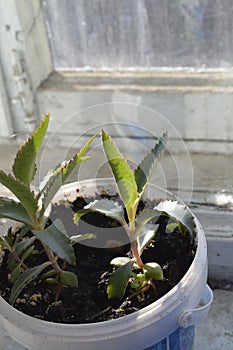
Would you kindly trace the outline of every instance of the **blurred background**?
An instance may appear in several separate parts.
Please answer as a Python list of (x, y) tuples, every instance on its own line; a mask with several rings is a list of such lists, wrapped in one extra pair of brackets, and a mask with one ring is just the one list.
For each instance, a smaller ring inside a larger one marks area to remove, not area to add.
[[(157, 184), (166, 187), (190, 204), (204, 227), (207, 236), (209, 249), (209, 275), (211, 279), (233, 280), (233, 263), (232, 258), (233, 236), (232, 230), (233, 184), (233, 39), (233, 0), (227, 0), (115, 0), (0, 0), (0, 144), (1, 168), (10, 171), (16, 148), (36, 126), (45, 113), (51, 113), (51, 121), (45, 150), (40, 156), (39, 177), (78, 147), (93, 133), (98, 135), (101, 128), (105, 127), (115, 138), (129, 158), (137, 161), (165, 130), (169, 131), (168, 151), (162, 161), (156, 177)], [(92, 151), (95, 155), (96, 167), (80, 171), (77, 178), (108, 176), (103, 160), (99, 158), (99, 137)]]

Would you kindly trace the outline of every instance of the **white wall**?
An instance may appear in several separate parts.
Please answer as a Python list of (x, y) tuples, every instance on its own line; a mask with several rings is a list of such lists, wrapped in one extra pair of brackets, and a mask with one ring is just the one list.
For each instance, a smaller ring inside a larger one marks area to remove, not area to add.
[(52, 67), (47, 37), (43, 17), (43, 13), (40, 0), (26, 0), (22, 1), (18, 0), (0, 0), (0, 58), (1, 80), (1, 95), (5, 95), (4, 110), (0, 117), (1, 123), (8, 127), (2, 130), (1, 134), (2, 138), (1, 142), (5, 142), (5, 138), (12, 134), (18, 134), (33, 130), (38, 120), (38, 112), (36, 100), (36, 90), (40, 83), (50, 74)]
[[(52, 75), (39, 89), (38, 97), (40, 114), (50, 112), (53, 118), (51, 130), (56, 130), (56, 141), (58, 145), (64, 145), (70, 143), (89, 129), (108, 123), (120, 122), (125, 123), (133, 123), (137, 126), (146, 129), (156, 136), (160, 136), (163, 130), (168, 130), (170, 139), (183, 138), (190, 152), (215, 153), (229, 154), (233, 152), (233, 74), (230, 70), (226, 73), (214, 71), (210, 72), (169, 71), (165, 72), (123, 72), (119, 73), (105, 72), (69, 72), (61, 71)], [(176, 151), (182, 151), (178, 147)], [(143, 132), (139, 136), (143, 136)]]

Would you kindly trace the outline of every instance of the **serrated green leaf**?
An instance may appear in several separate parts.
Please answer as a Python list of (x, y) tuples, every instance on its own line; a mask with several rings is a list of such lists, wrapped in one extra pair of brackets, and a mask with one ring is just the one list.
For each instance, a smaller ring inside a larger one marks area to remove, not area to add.
[(7, 233), (4, 237), (5, 242), (8, 244), (8, 247), (12, 247), (14, 242), (13, 231), (12, 233), (12, 228), (10, 227), (7, 232)]
[(39, 276), (41, 272), (51, 264), (50, 262), (45, 262), (45, 263), (29, 269), (20, 274), (16, 280), (12, 288), (11, 293), (9, 300), (12, 305), (14, 304), (16, 299), (22, 290), (31, 282)]
[(33, 225), (33, 221), (28, 213), (22, 204), (12, 199), (0, 197), (0, 217), (2, 218), (6, 218), (25, 223), (29, 225)]
[(118, 267), (122, 266), (129, 262), (131, 259), (127, 257), (118, 257), (114, 258), (113, 260), (111, 260), (110, 264), (113, 265), (117, 266)]
[[(23, 240), (16, 244), (14, 241), (13, 248), (16, 246), (15, 250), (16, 250), (17, 255), (20, 256), (25, 253), (26, 250), (31, 247), (36, 239), (36, 237), (30, 237), (30, 238)], [(8, 268), (11, 272), (15, 266), (16, 262), (14, 258), (13, 254), (10, 254), (8, 258)], [(21, 258), (22, 261), (25, 259)]]
[(85, 210), (89, 210), (97, 212), (102, 214), (106, 216), (116, 220), (120, 222), (121, 223), (125, 223), (124, 216), (124, 211), (122, 207), (118, 203), (108, 199), (99, 199), (101, 200), (96, 200), (90, 203), (84, 207)]
[(76, 274), (72, 272), (68, 271), (62, 271), (59, 275), (59, 281), (60, 281), (62, 285), (64, 285), (68, 287), (74, 288), (78, 286), (78, 278)]
[(57, 166), (55, 170), (49, 173), (48, 179), (44, 186), (41, 190), (39, 196), (42, 196), (42, 202), (44, 209), (46, 209), (55, 195), (68, 178), (69, 176), (76, 167), (78, 165), (87, 159), (89, 159), (87, 157), (83, 157), (84, 155), (88, 150), (90, 146), (94, 139), (93, 135), (79, 152), (75, 154), (73, 158)]
[(134, 275), (132, 270), (134, 262), (133, 261), (129, 261), (129, 262), (122, 266), (117, 269), (112, 275), (109, 280), (108, 286), (107, 289), (108, 298), (110, 299), (117, 298), (121, 299), (124, 295), (128, 284), (129, 278)]
[(58, 174), (52, 176), (43, 191), (42, 203), (44, 210), (50, 205), (53, 198), (58, 191), (61, 187), (63, 183), (62, 180), (62, 173), (58, 173)]
[(111, 138), (106, 132), (102, 130), (102, 145), (109, 164), (111, 168), (114, 177), (122, 200), (126, 208), (130, 221), (134, 218), (129, 216), (132, 216), (131, 209), (134, 206), (137, 199), (137, 185), (135, 181), (134, 175), (127, 162)]
[(29, 188), (18, 180), (13, 177), (13, 176), (2, 171), (0, 171), (0, 183), (1, 183), (11, 191), (18, 199), (26, 210), (27, 212), (33, 220), (33, 221), (36, 220), (36, 216), (37, 208), (38, 204), (33, 192), (31, 192)]
[[(14, 248), (19, 244), (19, 247), (24, 244), (25, 240), (22, 240), (23, 238), (28, 232), (30, 230), (28, 226), (24, 225), (26, 226), (23, 226), (14, 238), (13, 245), (12, 244), (12, 249), (16, 249)], [(9, 254), (8, 259), (8, 268), (11, 272), (12, 271), (16, 264), (16, 262), (14, 258), (13, 254)], [(34, 242), (32, 241), (30, 241), (30, 243), (28, 246)], [(25, 249), (27, 248), (26, 246)], [(22, 251), (21, 254), (23, 251), (22, 249)], [(23, 260), (22, 257), (21, 259)], [(19, 241), (20, 243), (18, 243)], [(34, 239), (35, 241), (35, 238)]]
[(34, 248), (36, 247), (33, 245), (31, 246), (23, 253), (22, 257), (22, 261), (25, 261), (29, 256), (35, 252)]
[(73, 246), (72, 248), (72, 243), (60, 219), (56, 219), (49, 227), (44, 230), (40, 231), (38, 230), (34, 230), (32, 231), (35, 236), (44, 244), (49, 248), (62, 259), (66, 260), (69, 264), (75, 265), (76, 261)]
[(160, 202), (155, 208), (154, 206), (154, 210), (164, 214), (168, 215), (175, 220), (183, 224), (192, 236), (194, 236), (196, 226), (194, 221), (194, 217), (188, 209), (188, 208), (181, 204), (176, 201), (167, 200), (169, 201)]
[[(8, 249), (9, 250), (10, 250), (13, 243), (13, 240), (11, 236), (12, 228), (10, 227), (6, 233), (6, 230), (3, 230), (3, 232), (0, 232), (0, 245), (4, 246), (3, 247)], [(10, 236), (9, 234), (10, 232)]]
[(161, 267), (158, 263), (153, 262), (149, 262), (151, 263), (144, 264), (143, 268), (143, 272), (144, 272), (147, 278), (151, 278), (155, 280), (163, 280), (163, 271)]
[(32, 236), (32, 237), (23, 240), (17, 244), (16, 249), (15, 249), (18, 256), (21, 256), (25, 251), (26, 250), (35, 242), (36, 239), (37, 238)]
[(0, 246), (1, 244), (4, 248), (8, 248), (9, 246), (8, 242), (4, 239), (6, 238), (0, 236)]
[(118, 203), (111, 200), (105, 199), (99, 199), (101, 200), (96, 200), (90, 203), (76, 213), (74, 215), (73, 220), (76, 225), (78, 225), (80, 218), (85, 215), (89, 213), (94, 211), (116, 220), (123, 224), (125, 223), (124, 216), (124, 211), (122, 207)]
[(144, 225), (152, 219), (160, 216), (160, 212), (156, 211), (152, 209), (145, 209), (139, 213), (136, 218), (136, 221), (138, 225)]
[(36, 171), (36, 163), (35, 165), (37, 155), (47, 130), (50, 114), (45, 115), (43, 120), (32, 135), (20, 148), (16, 156), (13, 167), (13, 172), (16, 178), (23, 182), (25, 184), (29, 186), (35, 175)]
[(162, 154), (165, 149), (165, 145), (167, 137), (167, 133), (164, 133), (158, 144), (155, 145), (153, 149), (149, 152), (135, 170), (134, 175), (138, 190), (138, 194), (140, 198), (142, 195), (148, 183), (149, 177), (153, 168), (157, 165)]
[(30, 231), (30, 227), (26, 225), (25, 225), (21, 227), (19, 233), (17, 233), (15, 240), (15, 244), (17, 244), (17, 242), (21, 241), (23, 237), (25, 237), (26, 234)]
[(64, 185), (65, 182), (71, 173), (75, 168), (78, 165), (84, 161), (85, 161), (90, 158), (88, 157), (84, 157), (85, 154), (88, 150), (95, 137), (96, 136), (92, 136), (81, 149), (78, 153), (75, 154), (73, 158), (63, 164), (60, 169), (58, 168), (55, 172), (55, 176), (56, 174), (56, 173), (62, 171), (62, 175), (63, 177), (62, 181)]
[(141, 226), (139, 231), (137, 233), (137, 241), (139, 253), (141, 255), (142, 252), (145, 248), (151, 241), (155, 236), (156, 233), (159, 226), (158, 224), (154, 225), (146, 224), (148, 225)]

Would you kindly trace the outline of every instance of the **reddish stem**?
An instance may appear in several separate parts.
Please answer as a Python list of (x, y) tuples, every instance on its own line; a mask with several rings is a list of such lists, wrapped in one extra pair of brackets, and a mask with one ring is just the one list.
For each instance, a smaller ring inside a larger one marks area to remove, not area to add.
[(47, 246), (43, 244), (43, 246), (50, 262), (51, 262), (53, 268), (57, 275), (59, 275), (62, 271), (53, 253)]
[(23, 261), (23, 260), (20, 259), (15, 250), (11, 250), (11, 252), (15, 260), (22, 266), (25, 271), (26, 269), (27, 271), (28, 267)]
[(140, 269), (143, 269), (143, 263), (140, 256), (137, 245), (137, 241), (132, 241), (131, 244), (131, 249), (133, 256), (135, 260), (135, 261)]

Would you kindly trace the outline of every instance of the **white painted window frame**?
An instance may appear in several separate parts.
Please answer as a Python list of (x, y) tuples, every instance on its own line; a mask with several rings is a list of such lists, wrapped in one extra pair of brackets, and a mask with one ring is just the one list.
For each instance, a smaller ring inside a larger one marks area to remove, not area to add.
[(19, 0), (0, 0), (0, 87), (1, 91), (0, 98), (0, 109), (1, 113), (0, 120), (1, 124), (0, 131), (0, 138), (4, 138), (4, 143), (13, 133), (20, 133), (33, 130), (38, 119), (37, 106), (37, 89), (43, 80), (45, 80), (52, 71), (52, 61), (49, 47), (47, 34), (44, 22), (42, 4), (40, 0), (27, 0), (23, 1)]

